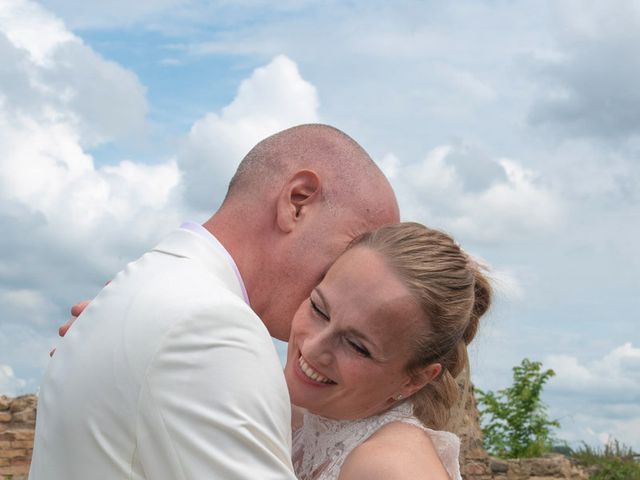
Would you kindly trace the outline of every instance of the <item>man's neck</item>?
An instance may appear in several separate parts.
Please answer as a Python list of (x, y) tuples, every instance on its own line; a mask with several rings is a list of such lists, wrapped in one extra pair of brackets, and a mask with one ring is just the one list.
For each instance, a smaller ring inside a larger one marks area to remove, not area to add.
[[(258, 238), (246, 227), (250, 222), (238, 215), (234, 215), (225, 210), (221, 209), (202, 225), (202, 226), (218, 240), (231, 256), (236, 265), (244, 283), (251, 305), (255, 311), (256, 289), (256, 272), (260, 271), (260, 259), (256, 257), (255, 252), (260, 251)], [(243, 225), (238, 225), (238, 218), (242, 218)]]

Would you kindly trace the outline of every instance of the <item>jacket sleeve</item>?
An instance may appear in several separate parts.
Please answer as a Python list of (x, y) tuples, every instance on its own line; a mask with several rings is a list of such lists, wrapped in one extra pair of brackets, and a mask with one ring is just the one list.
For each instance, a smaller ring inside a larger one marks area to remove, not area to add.
[(235, 305), (218, 304), (214, 307), (191, 309), (187, 318), (174, 324), (165, 334), (143, 378), (136, 425), (136, 449), (132, 465), (147, 478), (155, 480), (170, 479), (294, 479), (290, 456), (290, 405), (280, 363), (270, 338), (255, 315)]

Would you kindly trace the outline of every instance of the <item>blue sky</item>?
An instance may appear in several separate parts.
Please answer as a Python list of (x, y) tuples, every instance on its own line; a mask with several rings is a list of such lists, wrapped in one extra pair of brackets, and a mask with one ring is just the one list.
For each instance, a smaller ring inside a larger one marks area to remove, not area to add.
[(260, 138), (295, 124), (320, 121), (338, 126), (360, 142), (387, 173), (398, 195), (404, 217), (450, 231), (467, 250), (491, 263), (498, 293), (494, 310), (486, 319), (471, 352), (474, 382), (486, 390), (508, 385), (512, 366), (527, 356), (558, 372), (544, 394), (552, 415), (562, 422), (559, 438), (595, 444), (613, 436), (640, 449), (640, 257), (636, 246), (640, 231), (640, 56), (640, 5), (634, 1), (414, 1), (286, 2), (165, 0), (92, 2), (4, 0), (0, 5), (0, 239), (5, 254), (0, 259), (0, 394), (36, 392), (60, 323), (72, 301), (94, 295), (107, 279), (185, 219), (202, 221), (215, 209), (239, 160)]

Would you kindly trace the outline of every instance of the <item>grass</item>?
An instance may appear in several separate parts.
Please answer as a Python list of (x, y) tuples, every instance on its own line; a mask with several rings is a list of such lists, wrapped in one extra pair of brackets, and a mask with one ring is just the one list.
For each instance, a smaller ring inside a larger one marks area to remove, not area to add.
[(633, 449), (622, 444), (615, 439), (602, 447), (591, 447), (585, 443), (578, 449), (572, 452), (571, 456), (580, 464), (587, 467), (593, 472), (590, 477), (590, 480), (640, 480), (640, 454), (633, 451)]

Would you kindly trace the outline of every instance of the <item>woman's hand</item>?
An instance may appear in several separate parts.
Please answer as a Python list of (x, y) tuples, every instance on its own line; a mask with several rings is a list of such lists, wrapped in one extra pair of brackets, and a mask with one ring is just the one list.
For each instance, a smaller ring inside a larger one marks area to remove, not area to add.
[(60, 326), (58, 332), (60, 337), (64, 337), (67, 332), (72, 325), (78, 317), (84, 310), (90, 302), (92, 300), (84, 300), (80, 302), (75, 304), (71, 308), (71, 316), (67, 322)]
[[(70, 328), (78, 317), (84, 310), (90, 302), (92, 300), (84, 300), (80, 302), (75, 304), (71, 308), (71, 317), (64, 324), (60, 326), (58, 332), (60, 337), (64, 337)], [(51, 350), (50, 355), (51, 357), (55, 352), (55, 348)]]
[[(60, 326), (58, 332), (60, 337), (64, 337), (68, 331), (75, 321), (85, 309), (89, 304), (92, 300), (84, 300), (74, 304), (71, 308), (71, 317), (64, 324)], [(55, 348), (50, 351), (50, 357), (55, 353)], [(105, 283), (105, 287), (111, 283), (111, 279)]]

